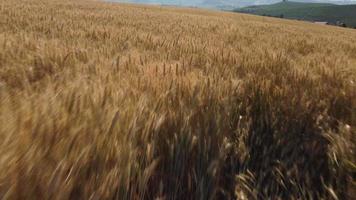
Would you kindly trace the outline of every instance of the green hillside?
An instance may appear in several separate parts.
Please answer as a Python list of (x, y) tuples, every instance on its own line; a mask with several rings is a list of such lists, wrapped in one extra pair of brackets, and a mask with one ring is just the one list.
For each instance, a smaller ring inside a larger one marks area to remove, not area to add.
[(276, 16), (282, 16), (289, 19), (297, 19), (311, 21), (324, 21), (335, 25), (338, 21), (344, 23), (350, 27), (356, 27), (356, 5), (339, 5), (320, 3), (311, 3), (289, 2), (282, 2), (270, 5), (253, 6), (242, 8), (235, 11), (239, 12), (259, 15)]

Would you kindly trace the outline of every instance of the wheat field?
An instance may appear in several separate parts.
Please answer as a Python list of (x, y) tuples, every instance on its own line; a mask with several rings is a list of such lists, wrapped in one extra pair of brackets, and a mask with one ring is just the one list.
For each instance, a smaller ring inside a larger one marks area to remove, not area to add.
[(353, 199), (356, 194), (355, 130), (356, 126), (356, 30), (312, 24), (312, 23), (197, 9), (107, 3), (88, 0), (0, 0), (0, 199), (201, 199)]

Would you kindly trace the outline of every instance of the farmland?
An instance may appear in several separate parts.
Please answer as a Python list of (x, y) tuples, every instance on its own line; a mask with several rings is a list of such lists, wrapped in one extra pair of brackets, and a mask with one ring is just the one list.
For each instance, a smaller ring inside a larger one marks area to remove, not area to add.
[(11, 0), (0, 0), (0, 199), (7, 199), (322, 199), (350, 199), (355, 193), (356, 62), (356, 30), (318, 25), (310, 23), (233, 13), (183, 8), (104, 3), (99, 1)]

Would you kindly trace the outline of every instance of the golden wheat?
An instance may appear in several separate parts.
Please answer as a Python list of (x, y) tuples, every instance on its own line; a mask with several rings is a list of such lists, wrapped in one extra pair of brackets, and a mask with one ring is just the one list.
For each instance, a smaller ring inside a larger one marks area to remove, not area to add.
[(317, 25), (309, 23), (206, 10), (104, 3), (95, 1), (0, 0), (0, 198), (5, 199), (270, 199), (351, 199), (355, 194), (356, 63), (356, 30)]

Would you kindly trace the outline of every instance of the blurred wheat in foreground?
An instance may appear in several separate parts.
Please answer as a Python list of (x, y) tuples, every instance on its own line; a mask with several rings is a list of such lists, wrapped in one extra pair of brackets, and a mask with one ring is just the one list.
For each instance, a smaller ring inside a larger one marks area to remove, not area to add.
[(353, 199), (356, 195), (355, 131), (356, 125), (356, 31), (301, 22), (213, 11), (103, 3), (95, 1), (13, 0), (0, 0), (0, 199), (246, 199)]

